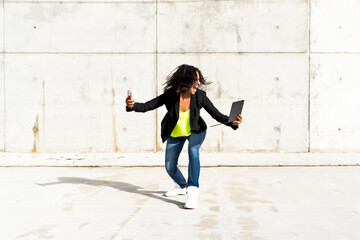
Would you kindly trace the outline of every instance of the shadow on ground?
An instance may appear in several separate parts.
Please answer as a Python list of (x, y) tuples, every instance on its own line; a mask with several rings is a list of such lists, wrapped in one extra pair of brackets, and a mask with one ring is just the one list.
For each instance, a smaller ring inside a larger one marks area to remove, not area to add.
[[(164, 197), (165, 192), (163, 191), (152, 191), (142, 190), (142, 187), (141, 187), (131, 184), (124, 182), (113, 181), (103, 180), (94, 180), (85, 178), (67, 177), (58, 177), (59, 181), (58, 182), (42, 183), (44, 184), (36, 183), (36, 184), (40, 186), (45, 186), (59, 184), (84, 184), (94, 186), (103, 186), (112, 187), (121, 191), (143, 195), (152, 198), (176, 205), (180, 208), (185, 209), (184, 207), (184, 203)], [(161, 194), (159, 195), (156, 194)]]

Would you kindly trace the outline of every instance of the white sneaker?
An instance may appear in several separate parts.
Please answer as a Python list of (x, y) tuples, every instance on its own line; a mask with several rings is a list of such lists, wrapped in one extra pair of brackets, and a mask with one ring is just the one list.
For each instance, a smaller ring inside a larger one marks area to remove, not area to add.
[(170, 197), (172, 197), (180, 195), (185, 195), (186, 193), (186, 188), (181, 189), (179, 186), (180, 185), (176, 185), (173, 189), (165, 193), (165, 196)]
[(198, 194), (199, 188), (198, 188), (195, 186), (189, 186), (187, 189), (187, 195), (188, 197), (184, 207), (188, 209), (192, 209), (197, 208), (198, 196)]

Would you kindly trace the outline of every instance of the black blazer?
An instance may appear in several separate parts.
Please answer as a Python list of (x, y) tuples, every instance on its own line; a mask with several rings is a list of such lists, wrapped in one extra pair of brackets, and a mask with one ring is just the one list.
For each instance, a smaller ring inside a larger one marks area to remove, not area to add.
[[(132, 111), (139, 112), (146, 112), (150, 110), (153, 110), (165, 104), (168, 111), (164, 117), (161, 122), (161, 136), (163, 143), (167, 140), (176, 125), (179, 117), (179, 112), (180, 98), (173, 90), (168, 90), (159, 96), (155, 98), (144, 103), (135, 102), (133, 108), (128, 108), (126, 105), (126, 111), (128, 112)], [(200, 110), (202, 107), (216, 120), (221, 123), (227, 122), (229, 117), (223, 114), (215, 107), (207, 96), (205, 91), (198, 89), (194, 95), (191, 95), (190, 108), (190, 122), (191, 132), (198, 133), (203, 131), (207, 129), (207, 125), (200, 115)], [(239, 127), (237, 126), (233, 126), (231, 122), (224, 124), (231, 127), (235, 130)]]

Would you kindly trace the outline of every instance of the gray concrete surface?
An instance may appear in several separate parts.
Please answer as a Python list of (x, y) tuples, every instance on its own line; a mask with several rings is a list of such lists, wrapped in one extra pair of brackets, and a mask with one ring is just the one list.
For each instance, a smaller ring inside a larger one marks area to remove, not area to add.
[[(205, 167), (201, 169), (200, 184), (199, 207), (195, 211), (182, 208), (187, 196), (168, 198), (163, 196), (164, 192), (173, 187), (173, 183), (168, 176), (163, 167), (102, 167), (98, 168), (84, 167), (0, 167), (0, 174), (0, 239), (74, 239), (78, 240), (105, 239), (203, 239), (286, 240), (291, 239), (314, 240), (360, 240), (360, 167)], [(182, 167), (185, 176), (186, 168)]]

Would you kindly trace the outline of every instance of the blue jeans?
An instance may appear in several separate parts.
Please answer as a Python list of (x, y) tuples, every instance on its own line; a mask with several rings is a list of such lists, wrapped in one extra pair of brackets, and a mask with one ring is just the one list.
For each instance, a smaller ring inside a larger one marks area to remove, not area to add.
[[(194, 186), (199, 187), (200, 164), (199, 157), (199, 150), (205, 138), (206, 134), (206, 130), (199, 133), (192, 133), (186, 137), (176, 137), (176, 138), (169, 136), (166, 147), (165, 156), (165, 167), (167, 172), (174, 181), (182, 188), (190, 186)], [(189, 141), (188, 148), (189, 161), (188, 172), (188, 181), (186, 181), (183, 175), (178, 167), (178, 159), (186, 139)]]

